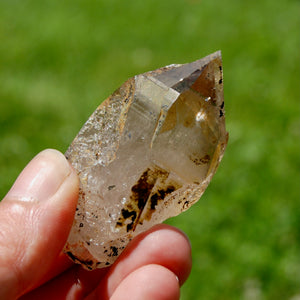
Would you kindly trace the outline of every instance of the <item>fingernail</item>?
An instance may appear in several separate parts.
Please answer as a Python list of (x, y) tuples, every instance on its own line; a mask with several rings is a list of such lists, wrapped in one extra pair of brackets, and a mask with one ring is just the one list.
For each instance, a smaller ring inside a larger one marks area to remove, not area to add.
[(25, 168), (21, 173), (6, 196), (7, 198), (29, 202), (37, 202), (44, 201), (52, 197), (57, 191), (66, 178), (71, 172), (71, 167), (63, 154), (56, 150), (48, 149), (38, 154)]

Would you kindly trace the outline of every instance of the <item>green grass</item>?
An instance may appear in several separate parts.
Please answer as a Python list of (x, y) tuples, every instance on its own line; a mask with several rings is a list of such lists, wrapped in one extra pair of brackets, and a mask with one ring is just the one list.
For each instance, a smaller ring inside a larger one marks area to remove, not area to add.
[(128, 78), (134, 75), (169, 64), (190, 62), (221, 48), (223, 56), (227, 129), (230, 134), (229, 144), (219, 170), (201, 200), (187, 212), (169, 221), (186, 232), (191, 239), (194, 263), (192, 273), (182, 290), (182, 299), (290, 299), (300, 294), (300, 146), (299, 142), (300, 128), (299, 82), (300, 76), (300, 2), (296, 0), (273, 1), (269, 0), (238, 1), (194, 0), (163, 1), (159, 0), (128, 1), (116, 0), (105, 1), (1, 0), (0, 6), (0, 196), (3, 197), (21, 170), (36, 153), (45, 148), (56, 148), (64, 152), (84, 122), (103, 99)]

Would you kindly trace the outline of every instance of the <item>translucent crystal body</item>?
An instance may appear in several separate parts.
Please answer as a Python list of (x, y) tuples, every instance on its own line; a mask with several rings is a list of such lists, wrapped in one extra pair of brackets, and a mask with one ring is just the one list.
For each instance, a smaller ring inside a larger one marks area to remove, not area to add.
[(67, 151), (66, 156), (78, 172), (81, 184), (79, 201), (73, 226), (64, 250), (73, 260), (88, 269), (100, 268), (111, 264), (134, 236), (150, 227), (186, 210), (200, 198), (215, 172), (221, 160), (227, 143), (228, 135), (225, 128), (221, 51), (191, 63), (182, 65), (173, 65), (139, 75), (126, 81), (119, 89), (100, 105), (87, 121)]

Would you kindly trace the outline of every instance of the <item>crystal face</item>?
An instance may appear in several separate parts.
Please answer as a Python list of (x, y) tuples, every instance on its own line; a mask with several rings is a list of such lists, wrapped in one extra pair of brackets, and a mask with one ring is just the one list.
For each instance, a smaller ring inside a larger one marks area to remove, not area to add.
[(112, 264), (133, 237), (148, 228), (186, 210), (200, 198), (215, 172), (223, 156), (228, 138), (225, 125), (221, 52), (219, 51), (189, 64), (168, 66), (136, 76), (127, 81), (105, 101), (100, 105), (87, 121), (74, 140), (66, 153), (66, 157), (77, 171), (80, 178), (80, 194), (74, 222), (64, 250), (72, 260), (88, 269), (100, 268)]

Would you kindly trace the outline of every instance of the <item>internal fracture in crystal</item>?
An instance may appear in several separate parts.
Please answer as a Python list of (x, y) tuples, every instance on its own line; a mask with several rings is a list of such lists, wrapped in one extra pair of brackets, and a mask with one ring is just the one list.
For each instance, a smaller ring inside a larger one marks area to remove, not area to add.
[(225, 127), (225, 120), (221, 53), (219, 51), (189, 64), (168, 66), (136, 76), (127, 81), (97, 108), (82, 128), (67, 151), (66, 156), (78, 173), (80, 180), (80, 194), (74, 222), (64, 250), (72, 260), (90, 270), (111, 265), (134, 236), (161, 222), (186, 210), (200, 198), (215, 172), (223, 156), (228, 137)]

